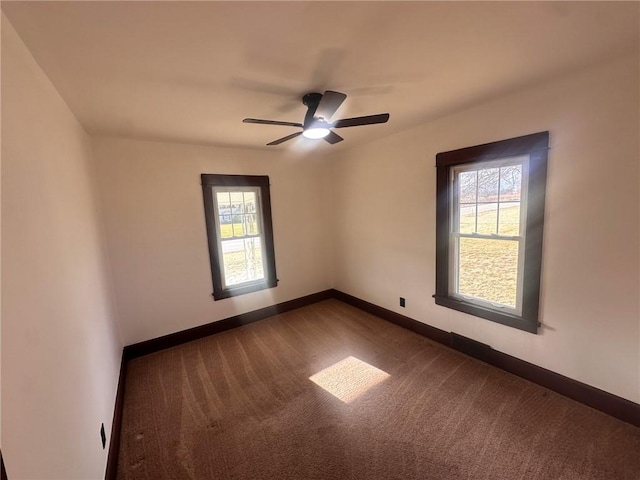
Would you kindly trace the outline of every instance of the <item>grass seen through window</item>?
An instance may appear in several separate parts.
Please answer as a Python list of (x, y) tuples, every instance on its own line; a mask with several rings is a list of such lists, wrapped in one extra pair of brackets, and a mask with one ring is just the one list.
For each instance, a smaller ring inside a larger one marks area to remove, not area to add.
[[(493, 302), (514, 307), (516, 304), (517, 286), (518, 250), (518, 241), (460, 238), (459, 261), (459, 290), (461, 294), (483, 299)], [(519, 234), (520, 210), (519, 205), (500, 209), (500, 235), (515, 236)], [(478, 212), (478, 230), (482, 231), (482, 225), (493, 224), (495, 230), (495, 221), (497, 214), (497, 208)], [(461, 229), (475, 220), (475, 212), (460, 215)]]

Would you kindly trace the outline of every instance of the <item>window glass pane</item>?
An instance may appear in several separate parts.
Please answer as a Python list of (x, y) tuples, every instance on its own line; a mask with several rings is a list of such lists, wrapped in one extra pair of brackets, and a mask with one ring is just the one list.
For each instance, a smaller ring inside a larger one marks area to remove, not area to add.
[(257, 197), (255, 192), (244, 192), (244, 208), (243, 225), (244, 235), (256, 235), (259, 233), (258, 228), (257, 217), (256, 212), (258, 211), (257, 204)]
[(233, 238), (240, 238), (246, 235), (255, 235), (259, 234), (258, 211), (258, 197), (256, 191), (224, 191), (215, 193), (218, 206), (218, 213), (220, 229), (220, 234), (222, 239)]
[(219, 210), (219, 214), (223, 214), (223, 209), (227, 209), (230, 208), (230, 204), (231, 202), (229, 194), (229, 192), (216, 192), (216, 200), (218, 204)]
[(506, 202), (500, 204), (499, 227), (498, 233), (501, 235), (515, 236), (520, 235), (520, 202)]
[(225, 283), (227, 286), (231, 286), (250, 281), (264, 279), (264, 271), (261, 238), (254, 238), (227, 240), (222, 241), (222, 250), (224, 267)]
[(231, 191), (233, 192), (229, 192), (230, 197), (232, 204), (233, 204), (238, 208), (240, 208), (240, 206), (243, 202), (243, 192), (241, 191), (234, 191), (236, 192)]
[(521, 194), (522, 172), (522, 165), (513, 165), (500, 168), (500, 201), (519, 201)]
[(232, 235), (235, 237), (240, 237), (244, 235), (242, 224), (242, 215), (244, 211), (244, 192), (240, 191), (235, 191), (229, 192), (231, 206), (231, 225)]
[(231, 220), (232, 222), (231, 205), (230, 197), (228, 192), (216, 192), (216, 199), (218, 210), (218, 216), (220, 227), (220, 233), (222, 238), (230, 238), (233, 234)]
[(459, 205), (458, 215), (459, 221), (459, 226), (458, 231), (461, 233), (474, 233), (476, 226), (476, 210), (477, 208), (475, 204), (471, 205)]
[(257, 214), (244, 214), (243, 227), (245, 235), (255, 235), (259, 234), (258, 224), (257, 219)]
[(233, 232), (233, 236), (236, 237), (242, 237), (244, 234), (244, 230), (242, 222), (243, 216), (241, 215), (234, 215)]
[(516, 306), (517, 290), (518, 251), (519, 245), (518, 241), (485, 239), (479, 238), (459, 238), (459, 261), (458, 294), (470, 296), (515, 308)]
[(497, 233), (497, 222), (498, 218), (497, 214), (498, 210), (498, 203), (491, 203), (489, 204), (480, 204), (477, 208), (477, 233), (486, 234), (493, 234)]
[(478, 202), (496, 202), (498, 198), (499, 172), (499, 168), (488, 168), (484, 169), (478, 170)]
[(460, 189), (459, 198), (459, 203), (476, 203), (476, 180), (478, 175), (476, 171), (472, 172), (461, 172), (458, 176), (458, 188)]
[(220, 228), (220, 234), (222, 239), (232, 238), (233, 236), (233, 227), (231, 223), (222, 223), (221, 221)]
[(244, 192), (244, 202), (245, 206), (244, 213), (251, 213), (256, 211), (256, 196), (255, 192)]

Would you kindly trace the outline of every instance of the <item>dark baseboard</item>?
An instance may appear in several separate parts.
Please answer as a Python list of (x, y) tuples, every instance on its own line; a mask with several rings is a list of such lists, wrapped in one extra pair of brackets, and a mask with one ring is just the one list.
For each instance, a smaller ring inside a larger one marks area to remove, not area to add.
[(7, 476), (4, 463), (2, 453), (0, 449), (0, 480), (7, 480), (8, 477)]
[(238, 315), (203, 325), (124, 347), (124, 356), (127, 361), (139, 357), (179, 345), (251, 323), (333, 297), (333, 289), (324, 291)]
[(381, 318), (408, 329), (423, 336), (485, 362), (510, 373), (517, 375), (532, 382), (633, 425), (640, 427), (640, 405), (607, 392), (493, 349), (488, 346), (462, 336), (436, 328), (342, 292), (334, 290), (334, 298)]
[(439, 343), (448, 344), (450, 340), (449, 333), (389, 310), (334, 289), (333, 293), (334, 298), (398, 325), (435, 341)]
[(636, 403), (605, 391), (527, 362), (499, 351), (492, 349), (488, 363), (501, 369), (519, 376), (539, 385), (614, 417), (640, 428), (640, 405)]
[(119, 454), (123, 409), (125, 385), (126, 380), (127, 362), (123, 351), (117, 390), (109, 447), (105, 476), (105, 480), (116, 480)]

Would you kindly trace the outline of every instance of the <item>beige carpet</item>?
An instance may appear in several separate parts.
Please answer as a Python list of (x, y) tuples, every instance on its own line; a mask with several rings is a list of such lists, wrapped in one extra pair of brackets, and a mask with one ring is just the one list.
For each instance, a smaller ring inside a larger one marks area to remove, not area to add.
[(408, 331), (335, 300), (330, 300), (129, 362), (118, 472), (119, 479), (364, 479), (506, 479), (601, 479), (605, 480), (640, 479), (640, 429), (620, 421), (430, 341)]

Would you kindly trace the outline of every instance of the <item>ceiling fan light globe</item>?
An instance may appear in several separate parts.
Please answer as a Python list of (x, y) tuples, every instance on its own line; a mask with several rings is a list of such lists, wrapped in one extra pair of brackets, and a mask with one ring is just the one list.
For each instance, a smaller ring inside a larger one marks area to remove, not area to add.
[(305, 138), (312, 139), (320, 139), (326, 137), (330, 132), (329, 128), (321, 127), (313, 127), (304, 130), (302, 134)]

